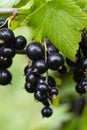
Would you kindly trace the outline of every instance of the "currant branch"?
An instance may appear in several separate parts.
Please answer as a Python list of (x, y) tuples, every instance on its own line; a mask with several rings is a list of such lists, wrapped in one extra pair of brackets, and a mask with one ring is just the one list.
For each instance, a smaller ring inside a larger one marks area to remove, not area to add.
[(0, 14), (18, 14), (18, 8), (0, 8)]

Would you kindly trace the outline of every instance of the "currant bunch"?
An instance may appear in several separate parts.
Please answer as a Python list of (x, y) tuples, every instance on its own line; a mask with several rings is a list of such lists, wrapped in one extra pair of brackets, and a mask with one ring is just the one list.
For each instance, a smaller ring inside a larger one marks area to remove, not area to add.
[(19, 36), (15, 37), (15, 35), (12, 30), (11, 31), (8, 27), (8, 22), (6, 22), (6, 19), (2, 18), (0, 18), (0, 85), (7, 85), (11, 83), (12, 79), (12, 75), (7, 69), (11, 66), (13, 62), (13, 58), (15, 57), (16, 51), (19, 51), (25, 48), (26, 44), (26, 40), (25, 37), (21, 36)]
[(76, 60), (77, 61), (73, 62), (67, 58), (66, 57), (66, 62), (68, 65), (73, 67), (73, 78), (76, 83), (75, 89), (77, 93), (82, 94), (86, 93), (87, 89), (87, 77), (86, 79), (87, 75), (86, 77), (87, 71), (87, 29), (85, 29), (84, 31), (83, 29), (82, 35), (82, 39), (80, 43), (79, 44), (79, 48), (76, 55)]
[[(32, 42), (28, 45), (27, 45), (26, 49), (26, 53), (29, 59), (28, 65), (24, 68), (25, 81), (25, 90), (29, 93), (34, 93), (34, 98), (38, 101), (42, 103), (45, 107), (41, 110), (41, 113), (43, 117), (49, 117), (51, 116), (53, 112), (50, 106), (53, 102), (53, 98), (57, 96), (59, 92), (57, 86), (56, 88), (56, 83), (54, 78), (48, 74), (48, 70), (50, 69), (54, 71), (57, 71), (62, 74), (66, 72), (66, 68), (64, 64), (64, 58), (63, 56), (55, 46), (48, 40), (47, 40), (45, 44), (43, 44), (36, 42)], [(45, 74), (45, 76), (42, 75)]]

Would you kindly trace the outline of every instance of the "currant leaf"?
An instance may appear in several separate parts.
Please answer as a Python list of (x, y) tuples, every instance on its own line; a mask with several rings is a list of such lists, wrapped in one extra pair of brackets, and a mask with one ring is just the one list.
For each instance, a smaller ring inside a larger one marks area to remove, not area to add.
[(5, 8), (9, 7), (13, 7), (13, 5), (15, 5), (21, 1), (19, 0), (3, 0), (5, 1), (1, 0), (0, 1), (0, 8), (4, 8), (7, 7)]
[(81, 39), (81, 30), (86, 27), (87, 27), (87, 17), (86, 15), (76, 3), (72, 0), (58, 0), (60, 1), (54, 0), (56, 1), (51, 0), (43, 4), (37, 9), (32, 13), (26, 17), (25, 22), (29, 23), (29, 25), (33, 28), (34, 32), (34, 37), (37, 41), (41, 41), (45, 38), (49, 38), (54, 45), (66, 56), (70, 59), (74, 61), (75, 59), (75, 55), (78, 48), (78, 43)]
[(86, 7), (85, 6), (87, 5), (87, 0), (74, 0), (82, 9)]

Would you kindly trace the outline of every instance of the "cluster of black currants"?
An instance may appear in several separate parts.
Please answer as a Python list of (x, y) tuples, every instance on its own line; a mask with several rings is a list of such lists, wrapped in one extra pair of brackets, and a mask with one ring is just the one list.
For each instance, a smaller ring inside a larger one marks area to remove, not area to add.
[(16, 53), (16, 50), (20, 51), (20, 50), (24, 49), (24, 48), (26, 45), (26, 41), (25, 37), (21, 36), (19, 36), (15, 37), (14, 32), (9, 29), (8, 28), (8, 21), (7, 23), (5, 18), (0, 18), (0, 85), (6, 85), (11, 84), (12, 79), (12, 75), (9, 70), (7, 70), (12, 64), (13, 63), (13, 59)]
[(54, 70), (58, 70), (58, 69), (63, 67), (64, 65), (64, 59), (62, 55), (63, 54), (60, 54), (58, 50), (54, 45), (49, 42), (47, 42), (44, 44), (43, 44), (36, 42), (31, 42), (26, 48), (26, 53), (29, 59), (30, 59), (28, 65), (25, 67), (24, 72), (24, 73), (26, 77), (25, 90), (30, 93), (34, 93), (34, 97), (37, 101), (41, 102), (44, 106), (44, 107), (41, 111), (41, 113), (43, 117), (49, 117), (51, 116), (53, 112), (51, 108), (50, 109), (50, 104), (52, 104), (53, 100), (53, 98), (57, 96), (59, 91), (58, 90), (57, 86), (56, 88), (56, 83), (54, 78), (48, 74), (48, 69)]
[(76, 55), (76, 62), (74, 62), (70, 60), (67, 58), (66, 57), (66, 61), (69, 66), (73, 66), (74, 67), (73, 72), (73, 78), (76, 83), (75, 89), (77, 93), (81, 94), (79, 95), (86, 93), (87, 89), (87, 75), (86, 77), (87, 73), (87, 29), (84, 29), (82, 33), (82, 38), (80, 43), (79, 44), (79, 48)]

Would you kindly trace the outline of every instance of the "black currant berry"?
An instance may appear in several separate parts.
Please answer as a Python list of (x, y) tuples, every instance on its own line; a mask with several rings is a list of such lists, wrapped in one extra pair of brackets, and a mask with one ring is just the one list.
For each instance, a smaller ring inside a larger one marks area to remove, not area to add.
[(51, 76), (48, 76), (48, 83), (49, 87), (55, 87), (56, 85), (55, 79)]
[(38, 78), (39, 78), (39, 75), (38, 74), (34, 72), (30, 72), (26, 77), (26, 81), (28, 84), (29, 82), (31, 86), (36, 86)]
[(61, 74), (65, 74), (67, 70), (66, 66), (64, 64), (62, 67), (61, 65), (58, 69), (58, 72)]
[(46, 72), (48, 68), (48, 67), (47, 63), (43, 60), (39, 60), (41, 59), (38, 60), (34, 62), (34, 67), (37, 71), (38, 73), (42, 74)]
[(73, 71), (73, 77), (74, 81), (78, 83), (85, 78), (86, 78), (85, 73), (84, 75), (83, 71), (76, 67), (75, 67)]
[(51, 108), (46, 106), (47, 107), (44, 107), (41, 111), (42, 116), (45, 117), (50, 117), (53, 113), (52, 109)]
[(3, 47), (0, 49), (0, 55), (4, 57), (5, 58), (13, 58), (15, 55), (15, 50), (13, 48)]
[(80, 63), (82, 71), (86, 73), (87, 71), (87, 58), (83, 58), (82, 60), (81, 58), (81, 65)]
[(38, 82), (37, 80), (38, 83), (42, 83), (46, 82), (46, 77), (42, 77), (38, 78)]
[(59, 51), (52, 43), (48, 43), (46, 44), (48, 53), (59, 52)]
[(14, 34), (10, 29), (6, 28), (2, 28), (1, 30), (0, 28), (0, 41), (3, 41), (4, 43), (4, 45), (9, 46), (11, 46), (11, 44), (14, 44), (15, 40)]
[(3, 26), (1, 27), (0, 28), (8, 28), (8, 21), (7, 23), (5, 18), (0, 18), (0, 26)]
[(25, 90), (29, 93), (34, 93), (36, 91), (35, 87), (31, 86), (30, 83), (25, 83)]
[(47, 62), (48, 60), (47, 64), (48, 62), (48, 67), (53, 70), (58, 70), (56, 69), (60, 66), (63, 66), (64, 62), (64, 59), (62, 55), (58, 53), (51, 53), (48, 57)]
[(42, 94), (46, 94), (48, 92), (49, 88), (47, 84), (45, 83), (38, 83), (36, 86), (36, 91), (42, 93)]
[(87, 80), (83, 79), (80, 83), (76, 85), (76, 91), (80, 94), (84, 94), (87, 90)]
[(0, 68), (5, 68), (5, 69), (10, 67), (12, 64), (12, 59), (8, 59), (1, 56), (0, 57)]
[(33, 66), (29, 66), (27, 65), (24, 69), (24, 75), (30, 74), (29, 73), (34, 71), (34, 67)]
[(7, 85), (11, 83), (12, 77), (11, 73), (7, 70), (5, 69), (0, 69), (0, 84), (3, 85)]
[(58, 94), (59, 93), (57, 88), (56, 87), (52, 87), (49, 92), (49, 95), (52, 96), (57, 96)]
[(26, 38), (25, 37), (20, 35), (21, 36), (17, 36), (15, 42), (15, 49), (19, 50), (23, 50), (25, 47), (27, 43)]
[(41, 43), (40, 43), (33, 42), (29, 44), (26, 49), (27, 56), (32, 60), (35, 60), (42, 59), (44, 55), (44, 51), (42, 46)]
[(42, 94), (39, 92), (35, 92), (34, 94), (34, 98), (40, 102), (45, 102), (43, 101), (47, 100), (47, 95), (46, 94)]

